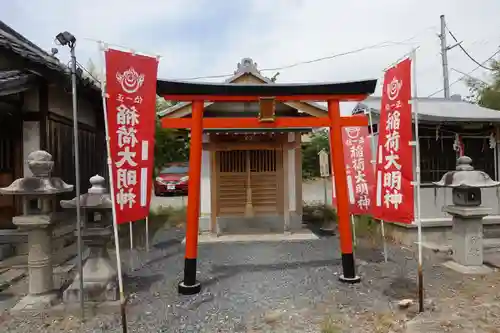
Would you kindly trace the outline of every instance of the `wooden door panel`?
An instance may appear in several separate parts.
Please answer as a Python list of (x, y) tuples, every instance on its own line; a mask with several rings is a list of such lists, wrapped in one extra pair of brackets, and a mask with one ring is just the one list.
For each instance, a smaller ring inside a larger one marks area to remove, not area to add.
[(279, 150), (271, 149), (262, 149), (260, 150), (246, 150), (218, 151), (216, 157), (216, 162), (218, 177), (217, 195), (218, 205), (217, 216), (223, 216), (274, 215), (281, 211), (279, 201), (280, 196), (279, 173)]

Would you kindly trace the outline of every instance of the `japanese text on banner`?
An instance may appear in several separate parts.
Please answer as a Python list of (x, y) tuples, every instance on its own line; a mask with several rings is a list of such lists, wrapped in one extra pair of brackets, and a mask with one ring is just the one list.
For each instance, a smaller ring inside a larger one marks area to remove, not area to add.
[(349, 192), (350, 210), (351, 214), (371, 214), (372, 202), (375, 184), (373, 170), (371, 163), (371, 149), (369, 133), (367, 127), (347, 127), (343, 129), (344, 152), (347, 175), (347, 181)]
[(149, 215), (149, 202), (151, 197), (155, 120), (157, 59), (114, 50), (107, 50), (106, 54), (107, 124), (107, 132), (110, 141), (111, 175), (113, 181), (114, 199), (117, 223), (123, 223), (142, 219)]
[(388, 70), (385, 75), (384, 80), (379, 131), (379, 139), (377, 157), (377, 175), (376, 206), (374, 210), (374, 217), (390, 222), (412, 223), (414, 216), (413, 187), (412, 183), (413, 175), (412, 148), (410, 144), (412, 140), (412, 119), (410, 102), (411, 94), (411, 60), (407, 59)]

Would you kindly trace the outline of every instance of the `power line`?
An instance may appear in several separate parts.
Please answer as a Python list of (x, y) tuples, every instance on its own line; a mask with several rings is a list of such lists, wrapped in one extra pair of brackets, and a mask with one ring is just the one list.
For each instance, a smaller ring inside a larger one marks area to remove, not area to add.
[(449, 28), (447, 25), (446, 28), (450, 35), (455, 41), (457, 43), (458, 43), (457, 45), (472, 61), (478, 65), (478, 66), (490, 71), (493, 71), (493, 69), (488, 67), (484, 66), (484, 64), (479, 62), (473, 57), (470, 54), (461, 44), (450, 29)]
[[(419, 36), (424, 32), (436, 28), (433, 26), (425, 29), (421, 31), (417, 34), (411, 37), (401, 41), (386, 41), (368, 46), (340, 53), (298, 62), (283, 66), (277, 67), (268, 68), (260, 69), (259, 72), (272, 71), (278, 71), (292, 68), (297, 67), (303, 65), (315, 63), (357, 53), (372, 49), (381, 48), (398, 45), (405, 44), (412, 40), (416, 39)], [(229, 77), (235, 74), (223, 74), (221, 75), (200, 76), (196, 77), (175, 79), (173, 80), (184, 81), (189, 81), (203, 79), (224, 78)]]
[[(480, 68), (484, 68), (483, 65), (483, 64), (488, 62), (494, 58), (497, 54), (500, 54), (500, 49), (498, 49), (498, 50), (482, 63), (478, 63), (480, 64), (472, 70), (457, 79), (451, 83), (450, 82), (450, 87), (455, 84), (462, 80), (467, 76), (468, 76)], [(445, 90), (443, 89), (445, 88), (438, 90), (431, 94), (426, 97), (431, 97)]]
[(88, 70), (80, 63), (77, 60), (77, 66), (87, 73), (89, 76), (97, 82), (100, 82), (100, 80), (99, 80)]

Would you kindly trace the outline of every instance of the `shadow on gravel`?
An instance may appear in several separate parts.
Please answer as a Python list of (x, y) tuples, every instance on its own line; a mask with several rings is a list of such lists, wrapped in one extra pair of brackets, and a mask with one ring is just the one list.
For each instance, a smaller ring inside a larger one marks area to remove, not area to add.
[(335, 236), (337, 233), (336, 227), (330, 230), (331, 229), (324, 229), (317, 225), (318, 224), (310, 223), (305, 223), (305, 225), (306, 229), (310, 230), (313, 234), (320, 238), (329, 238)]
[(211, 271), (215, 276), (202, 282), (204, 286), (212, 285), (224, 279), (232, 277), (238, 274), (245, 273), (279, 271), (291, 270), (301, 268), (310, 268), (334, 266), (340, 265), (341, 261), (340, 259), (332, 259), (330, 260), (322, 260), (302, 262), (290, 262), (274, 264), (253, 264), (231, 265), (213, 265)]
[(155, 274), (153, 275), (140, 276), (128, 275), (124, 275), (124, 284), (127, 289), (127, 293), (136, 293), (141, 291), (145, 291), (150, 289), (151, 285), (165, 278), (162, 274)]
[(182, 240), (182, 238), (180, 239), (171, 239), (154, 244), (153, 246), (155, 249), (164, 250), (177, 245), (181, 244)]
[[(372, 263), (383, 263), (384, 259), (383, 252), (377, 249), (370, 248), (366, 247), (358, 247), (355, 251), (355, 255), (356, 259), (360, 259), (367, 262)], [(387, 259), (390, 263), (393, 260), (390, 258)]]
[(387, 288), (383, 290), (383, 294), (391, 298), (396, 300), (407, 299), (413, 299), (417, 293), (417, 283), (415, 280), (405, 277), (395, 277), (391, 282)]
[(167, 259), (171, 257), (173, 257), (180, 254), (184, 252), (183, 248), (179, 247), (179, 248), (172, 252), (167, 254), (166, 255), (151, 259), (146, 262), (146, 265), (150, 265)]

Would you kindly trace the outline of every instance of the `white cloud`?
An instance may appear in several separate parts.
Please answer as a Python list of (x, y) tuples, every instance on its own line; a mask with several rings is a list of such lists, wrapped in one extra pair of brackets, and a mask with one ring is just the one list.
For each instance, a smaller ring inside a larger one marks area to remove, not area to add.
[[(372, 50), (280, 71), (279, 82), (340, 81), (381, 77), (383, 69), (416, 46), (420, 46), (418, 53), (418, 76), (419, 94), (425, 96), (443, 87), (438, 34), (440, 14), (445, 14), (449, 25), (473, 56), (480, 61), (486, 60), (498, 47), (500, 2), (496, 0), (484, 0), (479, 3), (466, 0), (357, 0), (343, 1), (321, 0), (165, 0), (146, 1), (116, 0), (61, 0), (12, 2), (2, 8), (3, 20), (38, 44), (47, 49), (53, 47), (53, 38), (60, 30), (69, 30), (77, 36), (79, 57), (84, 65), (89, 57), (97, 59), (97, 45), (83, 38), (97, 39), (127, 46), (146, 53), (162, 54), (159, 77), (181, 78), (232, 73), (242, 57), (252, 57), (262, 68), (277, 67), (297, 62), (344, 52), (385, 41), (401, 41), (416, 35), (414, 39), (405, 44)], [(449, 52), (449, 67), (467, 72), (477, 66), (456, 47)], [(461, 82), (452, 86), (452, 93), (466, 94), (467, 90)], [(61, 59), (67, 60), (67, 50), (60, 49)], [(461, 75), (450, 70), (451, 82)], [(473, 75), (482, 76), (485, 71), (477, 71)], [(210, 11), (211, 22), (204, 21)], [(212, 36), (207, 39), (209, 29)], [(449, 45), (454, 43), (449, 37)], [(264, 72), (269, 76), (275, 73)]]

